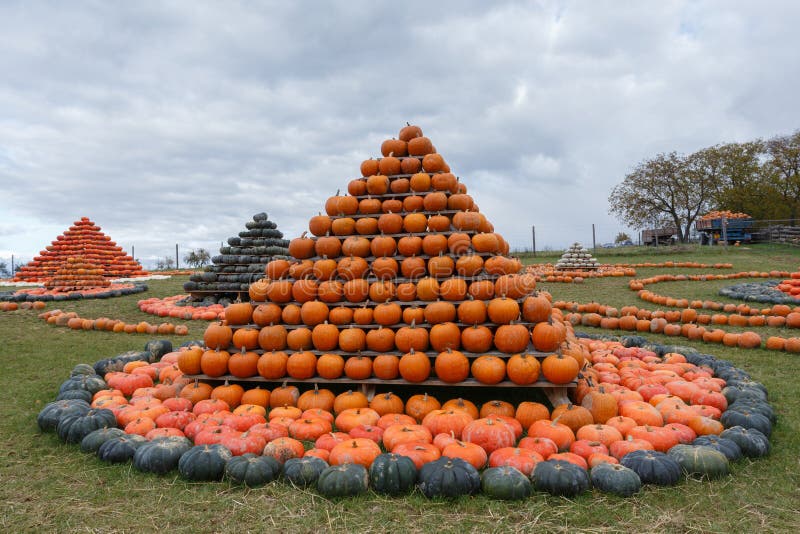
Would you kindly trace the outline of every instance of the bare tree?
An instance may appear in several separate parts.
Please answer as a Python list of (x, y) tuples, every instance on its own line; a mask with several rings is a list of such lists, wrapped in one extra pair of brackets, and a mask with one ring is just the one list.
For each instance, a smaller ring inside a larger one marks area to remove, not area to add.
[(210, 259), (210, 255), (209, 251), (203, 248), (199, 248), (196, 250), (192, 250), (185, 255), (183, 259), (186, 264), (193, 268), (202, 267), (209, 263)]
[(198, 248), (196, 254), (198, 262), (198, 267), (202, 267), (206, 265), (210, 262), (211, 258), (210, 252), (203, 248)]
[(197, 266), (199, 262), (198, 259), (197, 254), (193, 249), (184, 255), (183, 260), (187, 265), (193, 268)]

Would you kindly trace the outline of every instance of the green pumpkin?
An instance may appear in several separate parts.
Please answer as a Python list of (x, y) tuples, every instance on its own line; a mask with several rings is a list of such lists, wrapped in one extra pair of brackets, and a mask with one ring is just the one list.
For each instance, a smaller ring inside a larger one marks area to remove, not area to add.
[(81, 440), (80, 447), (82, 452), (89, 453), (96, 453), (102, 444), (112, 438), (123, 436), (125, 433), (122, 429), (106, 427), (92, 431)]
[(737, 461), (742, 457), (742, 453), (741, 449), (737, 443), (729, 439), (714, 435), (706, 435), (697, 437), (692, 443), (692, 445), (699, 445), (711, 447), (725, 455), (729, 461)]
[(88, 391), (93, 395), (99, 391), (107, 388), (108, 387), (105, 381), (98, 375), (77, 375), (70, 378), (63, 382), (59, 388), (59, 394), (69, 390), (80, 389)]
[(123, 371), (125, 365), (130, 362), (135, 361), (142, 361), (149, 362), (151, 355), (149, 351), (142, 352), (136, 351), (129, 351), (124, 353), (108, 358), (97, 361), (93, 366), (96, 373), (101, 376), (105, 376), (108, 372), (119, 371)]
[(344, 497), (351, 496), (366, 492), (368, 489), (368, 474), (367, 470), (364, 466), (357, 464), (343, 464), (325, 468), (319, 476), (317, 483), (317, 489), (324, 497)]
[(740, 382), (733, 385), (729, 385), (723, 388), (722, 392), (729, 404), (731, 404), (740, 399), (750, 399), (763, 401), (767, 401), (767, 390), (762, 384), (755, 382)]
[(369, 469), (369, 476), (371, 487), (378, 493), (390, 495), (399, 495), (407, 493), (412, 490), (417, 480), (417, 470), (415, 465), (409, 457), (390, 453), (383, 453), (376, 457)]
[(59, 419), (56, 429), (59, 438), (67, 443), (80, 443), (82, 439), (94, 430), (106, 427), (117, 427), (116, 417), (113, 412), (107, 409), (91, 409), (83, 414), (74, 414), (63, 416)]
[(624, 497), (628, 497), (637, 493), (640, 491), (642, 484), (641, 480), (637, 473), (631, 469), (619, 464), (601, 463), (592, 468), (590, 474), (590, 479), (593, 486), (605, 493), (609, 493)]
[(152, 355), (150, 361), (153, 362), (160, 361), (163, 356), (168, 353), (173, 351), (172, 343), (168, 340), (152, 340), (145, 343), (144, 351), (148, 352)]
[(68, 415), (85, 415), (91, 408), (89, 403), (83, 400), (77, 399), (67, 399), (48, 403), (39, 413), (37, 417), (37, 424), (42, 432), (47, 432), (56, 430), (59, 420)]
[(548, 492), (553, 495), (572, 497), (584, 492), (589, 488), (589, 477), (587, 471), (572, 463), (562, 460), (548, 460), (536, 464), (531, 476), (535, 490)]
[(738, 426), (749, 429), (754, 429), (769, 437), (772, 429), (772, 425), (769, 419), (760, 413), (748, 410), (747, 408), (741, 407), (738, 409), (730, 408), (724, 412), (720, 418), (720, 422), (727, 428)]
[(734, 426), (723, 431), (720, 435), (721, 438), (729, 439), (737, 443), (741, 450), (743, 455), (750, 458), (756, 458), (769, 455), (771, 448), (768, 438), (762, 433), (755, 429), (748, 429), (738, 426)]
[(133, 459), (133, 465), (141, 471), (159, 474), (165, 474), (177, 468), (181, 456), (191, 448), (191, 443), (187, 438), (181, 437), (166, 437), (164, 438), (158, 438), (143, 445), (136, 450)]
[(771, 405), (767, 401), (750, 398), (741, 398), (728, 405), (728, 410), (733, 410), (741, 412), (746, 411), (758, 413), (765, 417), (774, 425), (777, 421), (777, 417)]
[(97, 451), (97, 455), (100, 460), (112, 463), (118, 463), (125, 462), (133, 458), (138, 448), (147, 443), (147, 440), (142, 436), (134, 434), (123, 434), (123, 436), (113, 437), (107, 440), (98, 447)]
[(72, 389), (61, 392), (57, 395), (56, 400), (65, 400), (76, 399), (86, 401), (87, 403), (91, 403), (93, 397), (92, 393), (86, 390), (82, 389)]
[(276, 459), (270, 456), (259, 456), (252, 453), (247, 453), (240, 456), (234, 456), (229, 459), (225, 467), (225, 476), (233, 483), (250, 487), (255, 487), (263, 485), (277, 479), (281, 472), (281, 465)]
[(480, 475), (474, 466), (459, 458), (442, 457), (434, 461), (424, 464), (418, 474), (419, 488), (426, 497), (431, 498), (438, 497), (453, 498), (478, 492), (481, 485)]
[(675, 459), (662, 452), (647, 450), (635, 450), (625, 455), (621, 460), (621, 464), (633, 470), (637, 473), (644, 484), (652, 484), (664, 486), (674, 485), (681, 479), (681, 467)]
[(675, 459), (680, 465), (684, 472), (690, 475), (695, 475), (712, 479), (720, 478), (729, 474), (729, 463), (724, 454), (714, 448), (700, 445), (686, 445), (680, 444), (672, 447), (668, 452), (668, 455)]
[(307, 487), (317, 484), (319, 477), (324, 470), (329, 467), (328, 463), (320, 458), (312, 456), (306, 456), (299, 458), (293, 458), (289, 459), (284, 463), (283, 470), (283, 474), (290, 483), (298, 487)]
[(70, 374), (71, 377), (82, 375), (94, 375), (96, 374), (94, 369), (91, 365), (83, 363), (79, 363), (72, 370)]
[(182, 477), (192, 481), (216, 481), (222, 479), (225, 469), (226, 464), (233, 456), (227, 448), (219, 444), (211, 445), (198, 445), (190, 449), (181, 456), (178, 465), (178, 470)]
[(514, 467), (506, 466), (488, 468), (481, 474), (481, 485), (483, 493), (493, 499), (510, 500), (518, 500), (526, 498), (530, 496), (532, 491), (532, 486), (530, 480), (524, 474)]

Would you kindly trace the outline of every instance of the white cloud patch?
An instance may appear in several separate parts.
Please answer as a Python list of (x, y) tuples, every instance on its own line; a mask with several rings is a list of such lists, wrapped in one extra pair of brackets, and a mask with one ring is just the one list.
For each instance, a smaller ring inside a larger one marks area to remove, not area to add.
[(515, 248), (529, 247), (531, 226), (536, 224), (538, 248), (564, 246), (576, 240), (591, 245), (591, 223), (597, 226), (598, 242), (610, 241), (623, 227), (606, 213), (608, 192), (638, 161), (663, 150), (692, 151), (712, 144), (791, 132), (800, 122), (795, 93), (800, 80), (797, 58), (800, 5), (789, 2), (700, 2), (630, 3), (623, 8), (607, 2), (406, 2), (400, 10), (364, 0), (336, 4), (336, 9), (288, 2), (71, 3), (45, 2), (6, 2), (0, 5), (0, 70), (5, 74), (0, 90), (0, 249), (31, 256), (82, 215), (90, 217), (123, 246), (135, 245), (137, 257), (174, 255), (174, 245), (212, 248), (241, 230), (254, 213), (266, 210), (288, 238), (299, 235), (328, 198), (357, 174), (361, 160), (379, 154), (379, 146), (408, 120), (421, 126), (474, 195), (482, 210)]

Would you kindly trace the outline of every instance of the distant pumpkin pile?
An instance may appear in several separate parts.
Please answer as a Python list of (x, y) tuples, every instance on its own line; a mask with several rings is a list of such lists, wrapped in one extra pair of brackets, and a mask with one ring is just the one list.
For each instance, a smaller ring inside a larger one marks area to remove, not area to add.
[[(383, 157), (362, 162), (359, 177), (348, 182), (348, 194), (331, 196), (325, 204), (325, 213), (310, 218), (309, 233), (289, 242), (290, 259), (272, 260), (266, 267), (266, 278), (249, 285), (250, 302), (232, 304), (225, 309), (225, 324), (212, 324), (205, 332), (205, 343), (209, 349), (200, 362), (205, 377), (246, 378), (257, 375), (268, 381), (320, 379), (334, 383), (407, 384), (434, 386), (500, 385), (550, 387), (574, 382), (584, 357), (559, 312), (553, 313), (548, 295), (535, 293), (535, 276), (522, 272), (519, 260), (506, 256), (510, 246), (494, 229), (461, 182), (417, 126), (407, 126), (380, 147)], [(245, 376), (231, 376), (228, 351), (258, 351)]]
[(148, 275), (134, 259), (125, 253), (123, 249), (102, 232), (100, 227), (85, 216), (71, 226), (28, 264), (21, 267), (16, 273), (13, 280), (25, 282), (44, 282), (56, 275), (59, 269), (71, 258), (81, 257), (84, 261), (103, 268), (102, 274), (106, 279), (139, 277)]
[(555, 270), (583, 271), (581, 270), (590, 271), (597, 270), (600, 266), (599, 262), (595, 259), (589, 251), (584, 248), (581, 244), (576, 242), (567, 249), (555, 265)]
[[(207, 306), (219, 303), (228, 304), (242, 292), (246, 292), (251, 282), (263, 277), (266, 264), (275, 257), (285, 257), (288, 253), (287, 247), (289, 243), (283, 236), (276, 223), (270, 220), (267, 213), (261, 212), (253, 216), (253, 220), (245, 223), (245, 229), (227, 240), (227, 244), (220, 247), (220, 254), (213, 257), (211, 265), (206, 266), (202, 272), (192, 274), (189, 281), (184, 284), (184, 290), (190, 294), (190, 298), (181, 303), (190, 306)], [(192, 312), (192, 307), (186, 307), (187, 312)]]

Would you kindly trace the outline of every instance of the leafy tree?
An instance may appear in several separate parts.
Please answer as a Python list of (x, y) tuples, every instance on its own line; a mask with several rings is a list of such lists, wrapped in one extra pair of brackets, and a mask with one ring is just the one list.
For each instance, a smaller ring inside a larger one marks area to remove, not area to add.
[(627, 233), (623, 232), (619, 232), (621, 233), (618, 233), (615, 239), (615, 243), (619, 243), (627, 241), (631, 241), (630, 237)]
[(6, 278), (10, 276), (10, 272), (7, 265), (5, 261), (0, 260), (0, 277), (5, 278)]
[(765, 165), (769, 170), (769, 176), (768, 183), (781, 200), (787, 215), (791, 220), (791, 224), (794, 224), (800, 211), (800, 129), (789, 135), (775, 137), (766, 142), (766, 150), (768, 158)]
[(688, 159), (692, 172), (708, 179), (713, 186), (713, 202), (711, 208), (716, 209), (747, 213), (757, 219), (779, 218), (786, 216), (784, 206), (774, 200), (776, 196), (773, 186), (768, 179), (771, 171), (765, 164), (765, 143), (759, 140), (742, 143), (731, 143), (712, 146), (694, 153)]
[(654, 225), (672, 224), (677, 228), (680, 242), (688, 241), (691, 226), (700, 214), (706, 212), (710, 203), (713, 185), (704, 173), (693, 173), (687, 158), (674, 152), (666, 154), (662, 153), (653, 158), (639, 163), (636, 168), (625, 176), (623, 182), (614, 187), (609, 198), (610, 207), (609, 212), (615, 215), (628, 226), (642, 228)]

